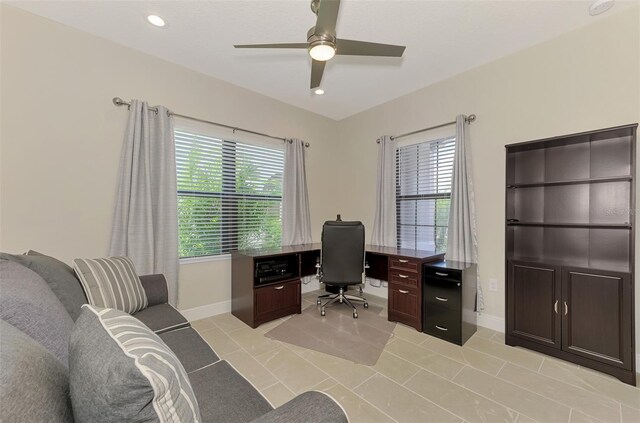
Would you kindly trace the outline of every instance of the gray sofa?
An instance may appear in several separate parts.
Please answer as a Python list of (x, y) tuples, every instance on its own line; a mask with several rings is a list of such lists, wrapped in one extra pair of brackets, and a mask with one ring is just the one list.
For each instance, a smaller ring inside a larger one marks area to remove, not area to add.
[[(276, 409), (239, 373), (226, 360), (221, 360), (209, 345), (177, 310), (167, 303), (167, 285), (163, 275), (140, 276), (148, 301), (148, 307), (133, 315), (152, 330), (171, 348), (183, 365), (190, 379), (204, 422), (325, 422), (348, 422), (345, 411), (330, 396), (314, 391), (304, 393)], [(53, 258), (31, 251), (25, 255), (12, 255), (0, 253), (0, 316), (3, 320), (0, 347), (0, 380), (2, 389), (0, 393), (0, 421), (36, 421), (42, 416), (48, 416), (45, 421), (68, 420), (67, 417), (54, 419), (47, 412), (31, 413), (34, 408), (45, 406), (40, 398), (33, 398), (36, 393), (51, 388), (45, 377), (24, 383), (24, 353), (8, 347), (6, 343), (16, 331), (7, 328), (7, 322), (25, 331), (41, 345), (51, 350), (49, 343), (68, 343), (68, 339), (50, 339), (54, 336), (63, 338), (65, 331), (45, 327), (59, 317), (53, 316), (53, 307), (39, 298), (50, 294), (33, 289), (32, 281), (20, 280), (41, 278), (55, 295), (72, 321), (78, 317), (81, 305), (87, 302), (80, 284), (69, 266)], [(56, 407), (64, 407), (59, 415), (72, 416), (72, 404), (64, 395), (62, 400), (57, 400)], [(9, 272), (9, 262), (19, 264), (33, 272)], [(68, 366), (63, 352), (61, 362), (65, 371)], [(20, 328), (26, 320), (28, 326)]]

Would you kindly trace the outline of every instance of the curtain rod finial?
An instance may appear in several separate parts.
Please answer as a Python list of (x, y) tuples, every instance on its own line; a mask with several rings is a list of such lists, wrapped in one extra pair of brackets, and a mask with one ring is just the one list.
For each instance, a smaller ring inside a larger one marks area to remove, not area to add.
[(125, 102), (119, 97), (114, 97), (112, 100), (113, 104), (117, 106), (120, 106), (125, 104)]
[(476, 115), (474, 114), (472, 114), (468, 116), (466, 120), (467, 120), (468, 123), (470, 123), (476, 120)]

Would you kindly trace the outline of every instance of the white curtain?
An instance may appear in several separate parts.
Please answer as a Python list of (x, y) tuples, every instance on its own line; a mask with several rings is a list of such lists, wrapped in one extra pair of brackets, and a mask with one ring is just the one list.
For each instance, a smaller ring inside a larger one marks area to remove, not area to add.
[[(446, 259), (477, 264), (478, 259), (475, 202), (473, 184), (473, 175), (468, 128), (468, 124), (464, 115), (459, 115), (456, 119), (456, 145), (454, 157), (451, 197), (448, 228)], [(484, 302), (481, 287), (478, 278), (477, 311), (484, 309)]]
[(305, 155), (305, 147), (303, 141), (297, 139), (285, 140), (285, 149), (282, 206), (282, 245), (285, 246), (312, 243), (309, 203), (306, 178)]
[(396, 153), (396, 142), (389, 136), (382, 136), (378, 141), (378, 165), (376, 195), (375, 211), (373, 228), (372, 233), (372, 244), (377, 245), (394, 247), (397, 245), (396, 232), (396, 171), (395, 167)]
[(139, 274), (164, 274), (167, 280), (170, 305), (177, 305), (178, 287), (178, 246), (177, 191), (174, 135), (172, 119), (165, 107), (158, 106), (157, 111), (151, 110), (146, 102), (132, 100), (129, 112), (129, 118), (123, 145), (120, 162), (118, 187), (109, 254), (127, 256), (132, 259)]

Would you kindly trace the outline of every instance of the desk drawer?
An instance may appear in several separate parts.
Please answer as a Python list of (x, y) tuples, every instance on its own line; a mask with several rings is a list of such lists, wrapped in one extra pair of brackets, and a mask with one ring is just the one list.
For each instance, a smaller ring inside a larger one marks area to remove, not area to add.
[(390, 257), (389, 262), (390, 268), (402, 270), (406, 272), (412, 272), (417, 273), (419, 272), (420, 264), (419, 260), (409, 258), (399, 257)]
[(301, 313), (301, 289), (300, 280), (291, 281), (265, 286), (254, 289), (255, 321), (259, 324), (295, 313)]
[(418, 330), (421, 330), (422, 322), (422, 304), (420, 293), (418, 289), (389, 283), (388, 288), (388, 320), (399, 322), (413, 327)]
[(402, 270), (392, 269), (389, 273), (390, 283), (404, 285), (415, 288), (418, 288), (420, 283), (418, 274)]

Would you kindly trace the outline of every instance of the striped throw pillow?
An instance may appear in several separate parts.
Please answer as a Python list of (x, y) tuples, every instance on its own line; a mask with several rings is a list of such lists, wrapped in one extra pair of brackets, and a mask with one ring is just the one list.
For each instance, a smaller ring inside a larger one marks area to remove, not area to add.
[(74, 269), (83, 287), (89, 303), (95, 306), (105, 308), (112, 308), (132, 314), (146, 308), (148, 304), (147, 297), (132, 261), (126, 257), (109, 257), (111, 258), (88, 259), (74, 259)]
[(186, 371), (176, 356), (162, 340), (139, 320), (121, 311), (84, 305), (71, 335), (70, 346), (72, 356), (70, 360), (70, 393), (76, 422), (119, 422), (123, 421), (200, 422), (201, 418), (198, 404)]

